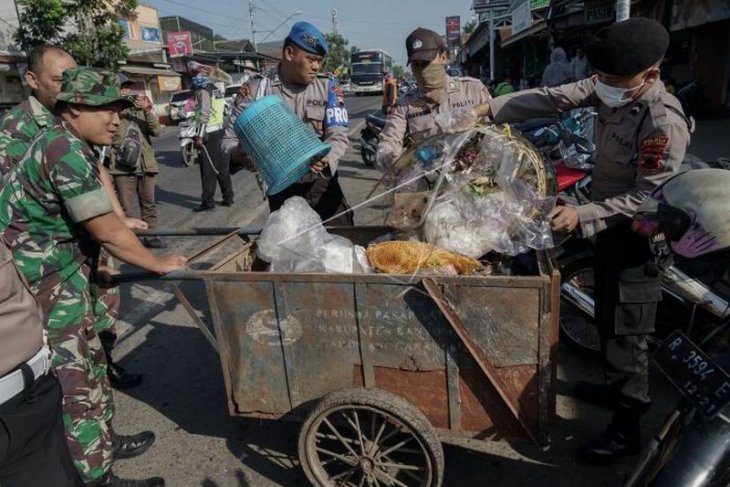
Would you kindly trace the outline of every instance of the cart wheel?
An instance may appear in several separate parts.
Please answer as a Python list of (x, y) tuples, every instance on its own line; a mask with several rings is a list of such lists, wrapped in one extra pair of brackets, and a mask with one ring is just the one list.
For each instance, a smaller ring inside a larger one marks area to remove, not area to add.
[(381, 390), (361, 388), (338, 391), (325, 396), (308, 416), (300, 431), (298, 446), (298, 451), (303, 470), (311, 483), (317, 487), (441, 487), (444, 467), (443, 451), (438, 437), (426, 417), (415, 407), (400, 397)]

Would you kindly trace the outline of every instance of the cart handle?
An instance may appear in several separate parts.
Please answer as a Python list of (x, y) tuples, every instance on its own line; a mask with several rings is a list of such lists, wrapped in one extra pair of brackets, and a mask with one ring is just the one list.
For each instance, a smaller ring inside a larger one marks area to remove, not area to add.
[(163, 274), (150, 271), (133, 271), (115, 275), (110, 275), (105, 273), (101, 273), (96, 276), (97, 282), (104, 287), (113, 287), (125, 283), (144, 281), (151, 281), (155, 280), (168, 281), (201, 280), (201, 272), (188, 269), (179, 269)]
[(243, 236), (250, 235), (259, 235), (262, 231), (262, 226), (245, 226), (243, 227), (199, 227), (189, 228), (185, 227), (162, 229), (158, 228), (150, 229), (138, 229), (134, 230), (135, 234), (139, 236), (155, 236), (166, 237), (189, 236), (214, 236), (236, 234)]

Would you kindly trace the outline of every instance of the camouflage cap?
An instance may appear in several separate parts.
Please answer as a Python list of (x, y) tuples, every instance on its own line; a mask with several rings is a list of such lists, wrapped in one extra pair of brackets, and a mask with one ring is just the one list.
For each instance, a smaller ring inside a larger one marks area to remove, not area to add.
[(78, 104), (92, 106), (99, 106), (119, 102), (127, 106), (132, 106), (132, 102), (121, 95), (119, 81), (117, 75), (105, 70), (87, 67), (74, 67), (64, 71), (61, 91), (58, 96), (57, 100)]

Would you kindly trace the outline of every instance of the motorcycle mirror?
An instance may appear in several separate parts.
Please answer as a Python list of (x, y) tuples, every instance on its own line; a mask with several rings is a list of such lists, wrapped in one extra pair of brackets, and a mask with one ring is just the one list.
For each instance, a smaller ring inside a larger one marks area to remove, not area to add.
[(588, 139), (579, 136), (575, 136), (573, 142), (578, 153), (583, 154), (589, 155), (594, 153), (596, 149), (595, 143)]

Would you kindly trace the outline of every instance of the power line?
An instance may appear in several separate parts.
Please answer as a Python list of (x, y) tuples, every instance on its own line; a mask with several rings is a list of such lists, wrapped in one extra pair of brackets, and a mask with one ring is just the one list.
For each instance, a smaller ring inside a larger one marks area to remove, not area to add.
[(212, 15), (230, 20), (234, 20), (238, 21), (245, 22), (245, 19), (237, 17), (233, 17), (229, 15), (220, 14), (203, 9), (184, 4), (185, 3), (178, 2), (174, 0), (156, 0), (176, 5), (193, 10), (205, 13), (209, 15)]

